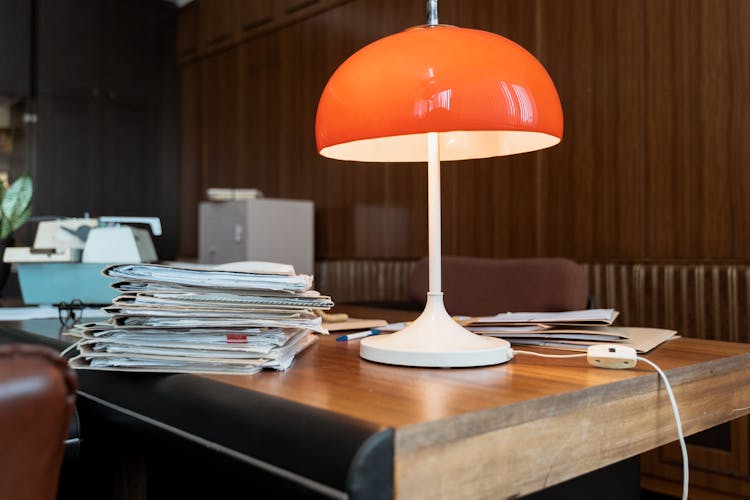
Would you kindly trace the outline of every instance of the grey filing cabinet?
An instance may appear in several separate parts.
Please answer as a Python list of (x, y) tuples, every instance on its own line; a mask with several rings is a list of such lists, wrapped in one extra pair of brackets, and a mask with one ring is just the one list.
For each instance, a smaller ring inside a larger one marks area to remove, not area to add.
[(297, 273), (313, 274), (314, 262), (314, 205), (312, 201), (262, 198), (223, 202), (201, 202), (199, 208), (199, 258), (201, 263), (214, 264), (242, 261), (268, 261), (293, 265)]

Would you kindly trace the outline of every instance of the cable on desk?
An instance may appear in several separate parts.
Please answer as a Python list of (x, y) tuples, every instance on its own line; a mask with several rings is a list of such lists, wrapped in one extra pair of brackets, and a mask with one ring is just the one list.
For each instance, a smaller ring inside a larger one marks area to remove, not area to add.
[(576, 354), (558, 355), (548, 354), (544, 354), (531, 351), (517, 350), (512, 350), (513, 355), (518, 354), (523, 354), (547, 358), (574, 358), (587, 357), (587, 353)]
[[(686, 445), (682, 428), (682, 425), (678, 407), (669, 381), (666, 375), (659, 366), (644, 357), (639, 356), (635, 357), (635, 350), (629, 347), (630, 353), (634, 358), (647, 364), (654, 368), (660, 376), (664, 383), (672, 408), (677, 429), (681, 450), (683, 466), (683, 487), (682, 500), (688, 500), (689, 480), (689, 465)], [(531, 351), (513, 350), (513, 354), (524, 354), (548, 358), (566, 358), (589, 357), (590, 353), (562, 355), (543, 354)], [(632, 366), (617, 366), (617, 368), (632, 368)], [(616, 354), (613, 358), (620, 357)], [(633, 360), (630, 356), (628, 359)], [(588, 360), (592, 364), (591, 359)]]
[(64, 357), (70, 352), (74, 350), (79, 348), (79, 344), (84, 340), (82, 339), (70, 345), (62, 351), (61, 351), (59, 355), (60, 357)]
[(681, 421), (678, 408), (676, 402), (671, 386), (665, 373), (661, 370), (659, 366), (644, 357), (638, 356), (637, 360), (647, 363), (655, 369), (663, 381), (669, 398), (671, 403), (678, 434), (681, 449), (683, 466), (683, 487), (682, 500), (688, 500), (689, 478), (689, 465), (686, 445), (683, 433)]

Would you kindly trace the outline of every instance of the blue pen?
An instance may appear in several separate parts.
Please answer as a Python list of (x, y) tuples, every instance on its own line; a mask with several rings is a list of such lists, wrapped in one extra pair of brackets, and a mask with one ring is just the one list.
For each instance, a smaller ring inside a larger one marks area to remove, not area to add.
[(380, 330), (376, 329), (372, 329), (374, 330), (369, 330), (350, 334), (344, 335), (337, 338), (336, 337), (336, 341), (344, 341), (360, 339), (366, 337), (380, 334)]

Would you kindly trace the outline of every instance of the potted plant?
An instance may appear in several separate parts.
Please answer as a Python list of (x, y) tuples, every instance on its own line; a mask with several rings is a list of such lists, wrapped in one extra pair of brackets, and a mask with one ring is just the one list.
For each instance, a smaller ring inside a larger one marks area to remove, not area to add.
[[(4, 254), (5, 248), (13, 245), (13, 233), (27, 222), (31, 214), (33, 184), (30, 176), (25, 172), (11, 184), (0, 183), (0, 255)], [(10, 265), (2, 262), (0, 266), (0, 291), (4, 286), (10, 273)]]

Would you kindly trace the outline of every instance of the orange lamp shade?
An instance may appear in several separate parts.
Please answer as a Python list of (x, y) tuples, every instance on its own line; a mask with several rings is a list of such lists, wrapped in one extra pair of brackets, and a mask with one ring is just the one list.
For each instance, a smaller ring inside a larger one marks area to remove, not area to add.
[(442, 25), (417, 27), (380, 39), (356, 52), (342, 64), (330, 78), (319, 101), (316, 120), (316, 140), (319, 154), (335, 159), (374, 162), (427, 162), (427, 132), (439, 132), (440, 160), (456, 160), (516, 154), (548, 147), (560, 142), (563, 130), (563, 116), (558, 94), (551, 79), (539, 61), (521, 46), (501, 36), (483, 31)]

